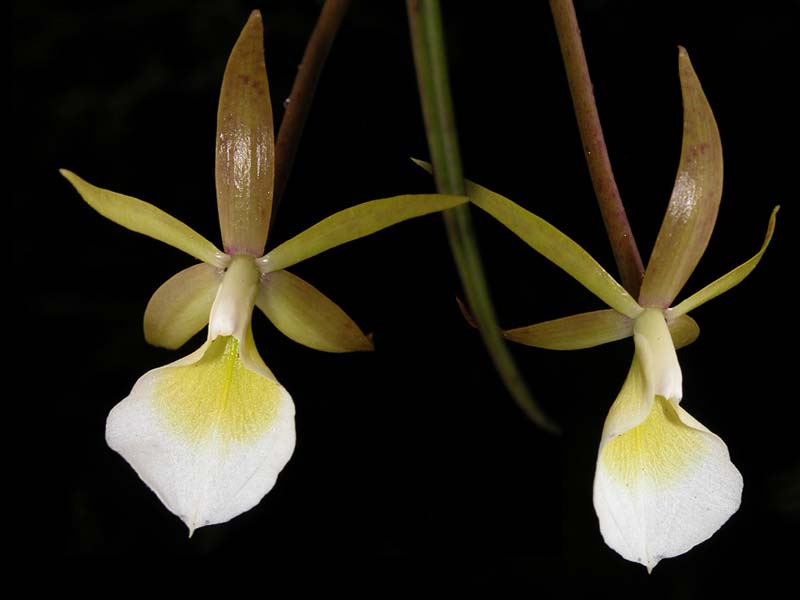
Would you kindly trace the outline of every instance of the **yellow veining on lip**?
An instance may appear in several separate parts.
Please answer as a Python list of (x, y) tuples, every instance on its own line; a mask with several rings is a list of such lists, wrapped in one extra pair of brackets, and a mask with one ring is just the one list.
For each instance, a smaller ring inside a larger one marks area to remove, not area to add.
[(608, 442), (602, 452), (601, 461), (610, 473), (628, 487), (632, 487), (638, 482), (645, 482), (657, 486), (665, 486), (684, 475), (689, 469), (702, 455), (705, 443), (703, 434), (681, 422), (673, 405), (661, 396), (656, 396), (650, 414), (642, 423)]
[(159, 372), (154, 385), (154, 397), (158, 405), (164, 412), (168, 424), (195, 444), (217, 431), (223, 440), (231, 442), (244, 442), (264, 432), (274, 418), (283, 394), (282, 388), (275, 382), (247, 368), (239, 358), (239, 344), (236, 338), (229, 336), (221, 336), (212, 342), (202, 359), (192, 365), (168, 367)]

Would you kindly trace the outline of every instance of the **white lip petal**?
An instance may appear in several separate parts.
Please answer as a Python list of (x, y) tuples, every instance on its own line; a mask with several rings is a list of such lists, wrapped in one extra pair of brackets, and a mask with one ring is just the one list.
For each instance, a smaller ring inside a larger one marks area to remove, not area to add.
[[(221, 337), (207, 342), (195, 353), (170, 365), (152, 370), (139, 379), (128, 397), (114, 407), (107, 420), (106, 439), (109, 446), (125, 458), (170, 511), (180, 517), (192, 531), (198, 527), (225, 522), (255, 506), (274, 485), (278, 474), (289, 460), (295, 445), (294, 406), (288, 391), (263, 372), (250, 366), (253, 361), (239, 358), (237, 338)], [(246, 340), (244, 354), (249, 353)]]
[(594, 503), (604, 541), (626, 559), (643, 564), (650, 572), (661, 559), (680, 555), (712, 536), (740, 506), (743, 483), (741, 475), (730, 460), (727, 448), (723, 441), (683, 410), (676, 402), (657, 397), (650, 415), (642, 424), (601, 446), (594, 482)]
[(598, 454), (594, 485), (594, 503), (604, 541), (626, 559), (643, 564), (650, 570), (662, 559), (682, 554), (711, 536), (739, 507), (743, 483), (741, 476), (731, 461), (725, 443), (678, 405), (682, 397), (680, 368), (668, 327), (660, 309), (647, 308), (634, 322), (635, 355), (629, 374), (607, 417)]

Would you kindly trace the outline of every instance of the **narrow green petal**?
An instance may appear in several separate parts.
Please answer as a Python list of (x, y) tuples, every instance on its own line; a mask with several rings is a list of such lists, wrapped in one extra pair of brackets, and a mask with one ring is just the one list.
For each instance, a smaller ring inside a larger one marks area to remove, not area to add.
[(507, 227), (535, 250), (569, 274), (610, 307), (630, 318), (634, 318), (643, 310), (626, 290), (579, 245), (560, 231), (536, 215), (522, 208), (510, 200), (479, 185), (467, 180), (467, 192), (472, 203), (487, 212)]
[(753, 271), (765, 252), (772, 238), (776, 222), (776, 217), (779, 207), (775, 207), (770, 218), (766, 235), (761, 248), (752, 258), (684, 300), (668, 311), (671, 319), (686, 314), (699, 306), (725, 292), (737, 285)]
[(530, 346), (555, 350), (570, 350), (588, 348), (626, 338), (632, 335), (633, 324), (631, 319), (611, 309), (584, 313), (505, 331), (504, 335), (507, 339)]
[(262, 20), (259, 11), (253, 11), (230, 55), (224, 75), (218, 109), (216, 159), (216, 180), (218, 211), (224, 248), (230, 254), (244, 253), (254, 256), (263, 254), (271, 214), (274, 178), (274, 136), (272, 111), (264, 57)]
[(204, 262), (223, 269), (230, 258), (220, 251), (209, 241), (179, 220), (150, 204), (135, 198), (100, 188), (90, 184), (75, 174), (65, 169), (60, 169), (60, 173), (70, 182), (89, 205), (105, 217), (133, 231), (146, 235), (175, 247)]
[(208, 324), (210, 312), (222, 277), (221, 269), (202, 263), (180, 271), (158, 288), (149, 301), (144, 316), (144, 332), (146, 341), (153, 345), (171, 349), (177, 349)]
[(373, 351), (372, 342), (340, 307), (308, 283), (285, 270), (281, 270), (267, 274), (262, 281), (256, 304), (281, 332), (296, 342), (317, 350), (332, 352)]
[(722, 191), (723, 163), (720, 137), (713, 114), (685, 49), (679, 48), (679, 68), (682, 91), (684, 116), (682, 149), (678, 171), (668, 208), (646, 270), (639, 298), (640, 305), (667, 308), (685, 284), (706, 248), (716, 220)]
[[(692, 318), (687, 315), (681, 315), (671, 321), (668, 321), (668, 326), (673, 343), (676, 349), (687, 346), (695, 341), (699, 335), (700, 331), (698, 324)], [(670, 314), (670, 318), (673, 316)]]
[(257, 261), (263, 273), (278, 271), (337, 246), (363, 237), (408, 219), (448, 209), (466, 203), (468, 198), (461, 196), (453, 196), (434, 194), (422, 194), (418, 195), (403, 195), (366, 202), (339, 212), (325, 219), (275, 248)]

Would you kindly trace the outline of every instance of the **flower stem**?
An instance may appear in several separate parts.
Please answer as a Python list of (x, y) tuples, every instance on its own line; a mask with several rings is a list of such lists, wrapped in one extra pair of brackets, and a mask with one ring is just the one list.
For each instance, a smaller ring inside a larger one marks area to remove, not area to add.
[[(465, 191), (445, 54), (439, 0), (407, 0), (407, 6), (412, 45), (428, 143), (438, 193), (462, 195)], [(450, 245), (470, 308), (487, 349), (506, 387), (520, 407), (534, 423), (551, 432), (557, 432), (558, 428), (540, 409), (525, 384), (502, 335), (486, 283), (477, 243), (472, 226), (469, 205), (462, 205), (443, 213)]]
[(623, 285), (634, 298), (638, 297), (644, 273), (644, 267), (614, 177), (593, 93), (593, 89), (572, 0), (549, 0), (554, 20), (582, 142), (592, 181)]
[(275, 157), (275, 178), (273, 200), (273, 215), (276, 210), (286, 186), (302, 133), (313, 99), (318, 79), (341, 23), (350, 5), (350, 0), (326, 0), (324, 4), (317, 22), (308, 42), (288, 99), (276, 142)]

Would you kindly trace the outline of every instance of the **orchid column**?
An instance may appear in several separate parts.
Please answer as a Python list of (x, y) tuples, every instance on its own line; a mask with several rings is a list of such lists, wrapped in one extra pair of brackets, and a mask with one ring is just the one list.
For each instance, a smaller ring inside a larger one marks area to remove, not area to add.
[(106, 431), (107, 443), (127, 460), (168, 509), (183, 520), (191, 532), (202, 526), (224, 522), (253, 507), (270, 491), (295, 446), (294, 407), (291, 397), (263, 362), (254, 343), (251, 327), (252, 309), (257, 306), (286, 336), (311, 348), (331, 352), (372, 351), (372, 342), (342, 309), (307, 282), (285, 270), (300, 261), (410, 218), (447, 209), (467, 202), (466, 197), (435, 195), (406, 195), (367, 202), (338, 213), (264, 254), (272, 208), (274, 173), (274, 137), (271, 105), (263, 51), (263, 32), (260, 12), (253, 12), (231, 53), (224, 75), (218, 112), (216, 166), (217, 202), (224, 252), (181, 222), (146, 202), (93, 186), (69, 171), (60, 171), (95, 210), (119, 224), (179, 248), (202, 262), (175, 274), (154, 293), (144, 314), (144, 334), (150, 344), (176, 349), (208, 325), (206, 343), (186, 357), (146, 373), (135, 384), (130, 394), (109, 413)]

